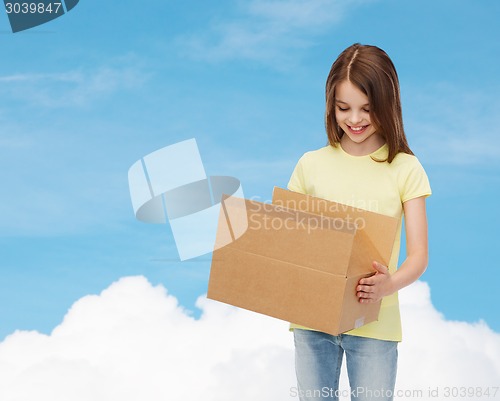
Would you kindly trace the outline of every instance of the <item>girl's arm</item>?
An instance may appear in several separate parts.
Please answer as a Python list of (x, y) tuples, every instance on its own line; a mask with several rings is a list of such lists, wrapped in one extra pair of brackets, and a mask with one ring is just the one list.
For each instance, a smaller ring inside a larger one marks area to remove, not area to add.
[(374, 260), (373, 264), (376, 274), (370, 277), (361, 279), (357, 288), (357, 295), (361, 303), (370, 303), (377, 302), (385, 296), (389, 295), (414, 282), (422, 275), (426, 268), (428, 261), (428, 246), (427, 223), (425, 197), (420, 197), (408, 201), (403, 204), (405, 219), (407, 256), (404, 262), (394, 274), (390, 275), (387, 267)]

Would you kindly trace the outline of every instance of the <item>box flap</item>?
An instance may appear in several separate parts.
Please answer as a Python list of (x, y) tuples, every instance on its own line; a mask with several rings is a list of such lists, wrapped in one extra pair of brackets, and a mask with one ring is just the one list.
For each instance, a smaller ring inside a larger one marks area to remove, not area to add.
[[(386, 265), (389, 263), (399, 222), (397, 218), (372, 212), (335, 202), (275, 187), (273, 193), (273, 204), (280, 205), (287, 208), (299, 210), (315, 214), (336, 218), (340, 218), (350, 222), (356, 223), (358, 229), (359, 239), (359, 245), (363, 244), (365, 252), (374, 252), (379, 261)], [(362, 273), (356, 269), (356, 270), (349, 273), (355, 274)], [(371, 270), (371, 262), (366, 269)]]
[(348, 276), (360, 275), (374, 272), (372, 265), (372, 261), (378, 261), (384, 264), (382, 257), (367, 234), (365, 230), (358, 230), (354, 239), (348, 271)]
[(234, 241), (246, 232), (248, 228), (248, 223), (246, 203), (244, 199), (228, 195), (222, 194), (221, 201), (221, 206), (219, 214), (218, 226), (216, 234), (216, 238), (213, 250), (221, 248)]
[[(346, 276), (356, 231), (356, 227), (344, 220), (297, 210), (287, 209), (277, 205), (263, 203), (245, 199), (236, 198), (231, 196), (223, 198), (216, 244), (216, 249), (220, 248), (222, 244), (240, 251), (270, 258), (321, 271), (332, 274)], [(229, 236), (237, 239), (228, 243)], [(245, 228), (244, 234), (240, 231)]]

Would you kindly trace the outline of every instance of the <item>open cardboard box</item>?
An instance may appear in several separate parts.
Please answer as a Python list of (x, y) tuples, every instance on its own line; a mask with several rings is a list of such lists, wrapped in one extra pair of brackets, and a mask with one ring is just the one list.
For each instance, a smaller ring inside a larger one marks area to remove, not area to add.
[(275, 187), (273, 194), (273, 204), (226, 196), (222, 201), (216, 241), (213, 254), (207, 297), (216, 300), (334, 335), (348, 331), (377, 319), (381, 303), (369, 304), (360, 304), (356, 296), (356, 286), (360, 278), (373, 275), (372, 261), (376, 260), (387, 265), (390, 259), (398, 224), (398, 219)]

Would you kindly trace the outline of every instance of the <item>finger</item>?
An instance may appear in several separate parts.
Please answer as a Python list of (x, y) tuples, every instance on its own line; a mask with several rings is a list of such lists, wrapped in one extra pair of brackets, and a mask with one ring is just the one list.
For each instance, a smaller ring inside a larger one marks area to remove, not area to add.
[(365, 292), (360, 291), (356, 293), (358, 298), (367, 299), (371, 298), (373, 294)]
[(367, 304), (373, 303), (376, 301), (373, 299), (360, 298), (359, 301), (360, 303)]
[(375, 276), (370, 276), (372, 277), (364, 278), (360, 279), (359, 284), (362, 285), (370, 285), (370, 286), (375, 284)]
[(360, 285), (358, 285), (357, 290), (359, 292), (369, 293), (373, 293), (374, 291), (374, 286)]
[(373, 268), (379, 273), (384, 274), (388, 274), (388, 268), (380, 263), (376, 261), (375, 260), (372, 264)]

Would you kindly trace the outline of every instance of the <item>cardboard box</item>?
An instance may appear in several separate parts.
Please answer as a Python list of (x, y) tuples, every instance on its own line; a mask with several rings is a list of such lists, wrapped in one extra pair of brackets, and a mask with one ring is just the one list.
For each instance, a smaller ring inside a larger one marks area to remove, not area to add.
[(275, 187), (273, 194), (273, 205), (234, 197), (225, 197), (222, 202), (215, 248), (213, 255), (207, 297), (212, 299), (335, 335), (351, 330), (377, 319), (380, 304), (360, 304), (356, 296), (356, 285), (360, 279), (373, 274), (372, 261), (376, 260), (387, 265), (390, 259), (398, 223), (398, 219)]

